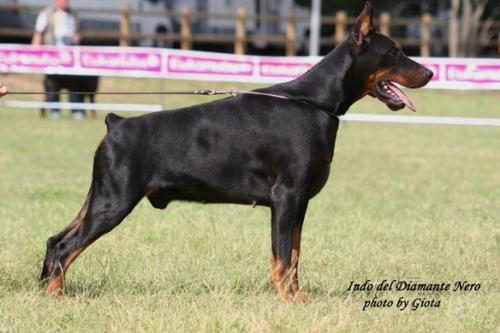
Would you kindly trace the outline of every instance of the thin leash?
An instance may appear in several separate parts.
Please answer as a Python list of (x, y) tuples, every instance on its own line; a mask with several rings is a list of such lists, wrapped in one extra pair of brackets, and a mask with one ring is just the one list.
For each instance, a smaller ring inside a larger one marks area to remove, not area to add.
[(184, 91), (110, 91), (102, 92), (80, 91), (73, 92), (65, 91), (58, 92), (54, 91), (43, 92), (39, 91), (9, 91), (6, 95), (43, 95), (50, 94), (73, 95), (205, 95), (209, 96), (216, 95), (229, 95), (234, 96), (246, 94), (249, 95), (261, 95), (284, 99), (293, 99), (287, 96), (253, 91), (244, 91), (234, 88), (229, 89), (218, 90), (214, 89), (207, 89)]
[(6, 95), (45, 95), (49, 94), (72, 95), (202, 95), (206, 96), (225, 95), (229, 95), (233, 97), (240, 95), (247, 95), (264, 96), (286, 100), (288, 100), (304, 104), (314, 107), (333, 117), (339, 118), (339, 116), (334, 114), (327, 110), (320, 108), (305, 100), (283, 95), (252, 91), (248, 91), (231, 88), (232, 89), (224, 89), (220, 90), (214, 89), (203, 89), (187, 91), (113, 91), (99, 92), (81, 91), (71, 92), (67, 91), (57, 92), (25, 91), (9, 91)]

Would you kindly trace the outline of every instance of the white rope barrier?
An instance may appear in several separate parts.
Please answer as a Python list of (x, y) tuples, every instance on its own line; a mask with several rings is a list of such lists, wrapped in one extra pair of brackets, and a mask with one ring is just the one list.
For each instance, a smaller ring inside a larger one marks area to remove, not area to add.
[(42, 108), (47, 109), (70, 109), (93, 110), (110, 111), (133, 112), (155, 112), (164, 110), (163, 106), (158, 104), (128, 104), (106, 103), (84, 103), (50, 102), (24, 101), (7, 100), (5, 101), (0, 101), (0, 106), (14, 108), (34, 108), (38, 109)]
[[(474, 126), (500, 126), (500, 118), (455, 117), (427, 116), (382, 115), (376, 114), (351, 113), (340, 117), (344, 121), (390, 123), (421, 124), (451, 125)], [(166, 109), (161, 105), (157, 104), (126, 104), (104, 103), (79, 103), (23, 101), (7, 100), (5, 101), (0, 101), (0, 107), (19, 108), (33, 108), (38, 109), (42, 108), (49, 109), (73, 109), (92, 110), (109, 111), (132, 112), (158, 112)]]
[(385, 115), (365, 114), (351, 113), (342, 117), (343, 119), (348, 121), (371, 122), (394, 123), (423, 124), (455, 125), (482, 126), (500, 126), (500, 118), (486, 118), (464, 117), (452, 117), (430, 116), (415, 116), (393, 115)]

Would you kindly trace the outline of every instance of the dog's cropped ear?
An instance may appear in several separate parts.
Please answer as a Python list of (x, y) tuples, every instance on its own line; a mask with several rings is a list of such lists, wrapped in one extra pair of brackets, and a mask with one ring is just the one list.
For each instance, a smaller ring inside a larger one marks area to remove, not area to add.
[(114, 126), (118, 123), (125, 119), (125, 118), (119, 116), (113, 113), (108, 113), (105, 118), (105, 122), (107, 129), (108, 134)]
[(365, 6), (363, 10), (357, 18), (354, 24), (352, 32), (349, 38), (349, 43), (351, 47), (359, 51), (363, 49), (370, 41), (370, 37), (372, 33), (373, 29), (373, 8), (370, 2), (366, 0)]

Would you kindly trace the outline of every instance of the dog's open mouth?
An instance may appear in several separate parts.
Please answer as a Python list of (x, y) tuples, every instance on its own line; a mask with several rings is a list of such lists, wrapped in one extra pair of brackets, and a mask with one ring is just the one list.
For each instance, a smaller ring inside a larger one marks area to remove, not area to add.
[(386, 104), (391, 110), (396, 111), (401, 109), (406, 106), (410, 109), (415, 112), (416, 108), (414, 104), (396, 85), (389, 81), (383, 80), (376, 82), (376, 97)]

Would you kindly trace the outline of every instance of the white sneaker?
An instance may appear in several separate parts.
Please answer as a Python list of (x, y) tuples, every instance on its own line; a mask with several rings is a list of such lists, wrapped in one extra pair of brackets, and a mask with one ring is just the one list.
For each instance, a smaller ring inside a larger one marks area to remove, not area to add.
[(53, 119), (60, 119), (60, 112), (50, 112), (50, 118)]
[(83, 120), (85, 118), (83, 113), (81, 112), (74, 112), (76, 113), (72, 113), (72, 116), (73, 120)]

